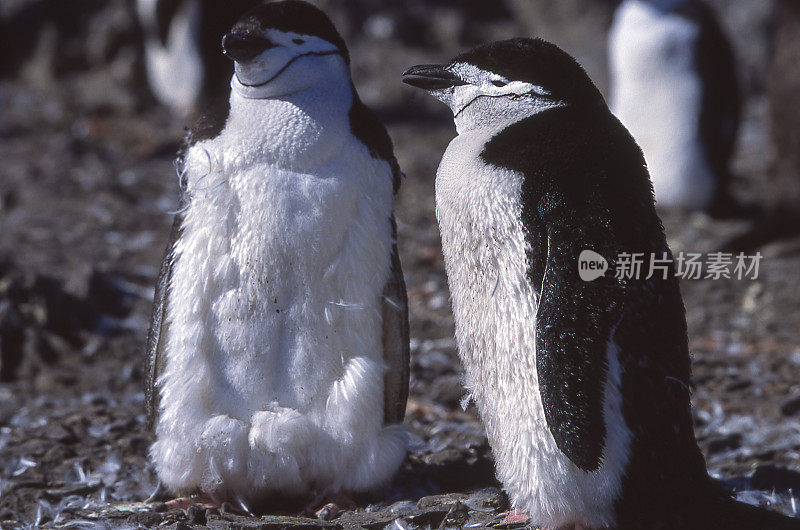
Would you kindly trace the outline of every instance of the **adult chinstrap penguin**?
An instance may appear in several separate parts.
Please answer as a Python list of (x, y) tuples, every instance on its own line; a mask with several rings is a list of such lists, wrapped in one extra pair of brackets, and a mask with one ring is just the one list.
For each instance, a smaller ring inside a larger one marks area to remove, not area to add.
[(180, 163), (182, 203), (158, 280), (148, 344), (147, 407), (157, 437), (149, 452), (160, 480), (171, 492), (213, 501), (234, 500), (252, 509), (276, 497), (326, 500), (340, 493), (372, 492), (388, 484), (406, 455), (407, 433), (402, 425), (408, 389), (409, 351), (407, 301), (396, 243), (393, 200), (401, 178), (388, 134), (372, 112), (360, 101), (350, 78), (348, 48), (324, 12), (304, 2), (291, 0), (260, 5), (242, 16), (223, 40), (224, 53), (235, 61), (229, 116), (205, 122), (189, 135)]
[(704, 459), (695, 441), (690, 410), (690, 362), (683, 304), (673, 269), (665, 276), (616, 279), (612, 273), (590, 282), (579, 279), (579, 255), (589, 249), (614, 262), (621, 253), (671, 255), (655, 205), (644, 159), (633, 138), (610, 112), (601, 95), (580, 66), (562, 50), (542, 40), (514, 39), (480, 47), (457, 57), (447, 65), (414, 66), (403, 75), (407, 83), (425, 89), (452, 109), (458, 134), (445, 151), (436, 179), (436, 207), (456, 326), (456, 337), (468, 387), (484, 422), (495, 457), (497, 475), (509, 495), (513, 507), (529, 514), (531, 523), (546, 528), (695, 529), (798, 528), (794, 521), (736, 503), (707, 475)]
[(730, 196), (731, 175), (730, 166), (740, 121), (740, 93), (732, 47), (711, 9), (701, 0), (624, 0), (616, 10), (608, 41), (611, 79), (611, 108), (630, 131), (644, 151), (659, 207), (706, 211), (715, 216), (732, 216), (746, 213)]

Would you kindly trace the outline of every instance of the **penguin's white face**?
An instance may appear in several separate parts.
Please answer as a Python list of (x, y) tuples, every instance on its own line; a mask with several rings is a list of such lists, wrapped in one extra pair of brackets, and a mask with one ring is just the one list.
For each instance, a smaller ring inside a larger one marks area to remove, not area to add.
[(244, 97), (250, 99), (276, 98), (300, 92), (314, 86), (326, 83), (341, 83), (345, 84), (349, 82), (349, 69), (345, 59), (337, 46), (320, 37), (269, 28), (254, 35), (230, 33), (224, 37), (223, 46), (226, 55), (235, 61), (235, 71), (232, 81), (232, 89)]
[(444, 67), (425, 65), (411, 68), (404, 75), (404, 82), (424, 89), (451, 108), (457, 129), (459, 133), (488, 126), (503, 126), (545, 110), (564, 105), (550, 91), (536, 84), (507, 78), (499, 74), (482, 69), (469, 63), (457, 62)]
[(605, 107), (605, 101), (586, 73), (574, 59), (558, 47), (543, 40), (518, 38), (486, 44), (459, 55), (447, 65), (422, 65), (412, 67), (403, 74), (403, 82), (425, 90), (449, 106), (453, 112), (458, 133), (485, 128), (500, 129), (518, 121), (554, 108), (569, 106)]

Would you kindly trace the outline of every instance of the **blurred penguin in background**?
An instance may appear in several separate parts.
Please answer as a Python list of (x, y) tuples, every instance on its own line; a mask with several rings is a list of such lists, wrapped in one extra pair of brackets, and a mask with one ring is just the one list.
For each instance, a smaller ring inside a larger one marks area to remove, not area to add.
[(765, 217), (751, 229), (728, 243), (725, 248), (732, 251), (752, 251), (770, 242), (800, 234), (800, 0), (779, 0), (774, 16), (774, 33), (773, 50), (767, 83), (770, 110), (771, 132), (775, 157), (768, 189)]
[(233, 73), (233, 65), (219, 51), (221, 39), (241, 14), (257, 4), (257, 0), (137, 0), (137, 9), (144, 36), (145, 66), (149, 85), (153, 94), (159, 102), (171, 109), (178, 116), (189, 118), (215, 100), (225, 101), (230, 91), (230, 80)]
[(624, 0), (616, 11), (609, 38), (611, 109), (629, 130), (642, 148), (649, 168), (658, 207), (707, 212), (716, 217), (734, 216), (738, 210), (729, 194), (730, 173), (729, 166), (734, 149), (740, 120), (740, 96), (732, 47), (709, 7), (700, 0)]

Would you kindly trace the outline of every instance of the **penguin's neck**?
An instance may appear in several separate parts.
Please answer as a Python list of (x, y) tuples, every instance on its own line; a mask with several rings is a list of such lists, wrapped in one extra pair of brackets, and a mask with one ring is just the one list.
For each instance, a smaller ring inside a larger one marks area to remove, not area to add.
[(235, 160), (228, 161), (237, 164), (250, 165), (256, 163), (265, 163), (287, 169), (299, 171), (308, 171), (320, 166), (341, 151), (343, 144), (352, 136), (349, 115), (354, 98), (352, 85), (348, 79), (336, 79), (335, 82), (318, 85), (280, 98), (254, 99), (245, 98), (234, 90), (231, 95), (231, 108), (228, 120), (221, 136), (224, 141), (226, 154), (235, 154)]
[(457, 113), (454, 119), (456, 130), (459, 135), (475, 135), (479, 136), (492, 135), (518, 122), (551, 109), (565, 106), (564, 103), (532, 98), (521, 98), (517, 100), (491, 100), (487, 98), (469, 106)]

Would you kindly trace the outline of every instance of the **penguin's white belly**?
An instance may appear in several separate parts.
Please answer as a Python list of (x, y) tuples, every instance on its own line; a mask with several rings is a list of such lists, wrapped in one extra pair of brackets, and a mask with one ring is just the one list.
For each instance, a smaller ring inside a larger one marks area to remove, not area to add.
[(695, 51), (699, 35), (699, 26), (675, 14), (665, 14), (638, 0), (627, 0), (617, 11), (609, 40), (612, 83), (612, 110), (629, 130), (642, 149), (647, 162), (658, 205), (690, 209), (705, 209), (712, 199), (716, 188), (716, 178), (709, 164), (699, 131), (699, 122), (704, 89), (695, 63)]
[(158, 383), (162, 401), (152, 454), (160, 479), (173, 490), (218, 492), (250, 499), (273, 492), (293, 494), (309, 491), (368, 490), (388, 481), (405, 455), (405, 433), (400, 426), (383, 427), (383, 374), (380, 304), (382, 292), (389, 274), (391, 242), (389, 219), (392, 201), (391, 183), (347, 177), (348, 164), (332, 163), (311, 175), (286, 171), (258, 164), (231, 172), (189, 173), (190, 201), (177, 247), (167, 312), (166, 367)]
[[(457, 342), (466, 373), (466, 384), (481, 414), (495, 456), (497, 476), (509, 494), (513, 506), (530, 514), (533, 523), (553, 527), (577, 522), (594, 528), (614, 523), (613, 502), (619, 493), (628, 451), (627, 429), (610, 428), (602, 465), (596, 472), (586, 472), (578, 468), (559, 450), (546, 422), (539, 386), (536, 363), (535, 330), (537, 298), (527, 276), (526, 252), (530, 249), (521, 222), (521, 175), (509, 170), (486, 166), (478, 156), (491, 134), (478, 131), (458, 136), (450, 143), (438, 171), (436, 183), (436, 204), (455, 319)], [(609, 351), (610, 379), (617, 384), (607, 386), (606, 424), (621, 424), (618, 363), (614, 351)]]

